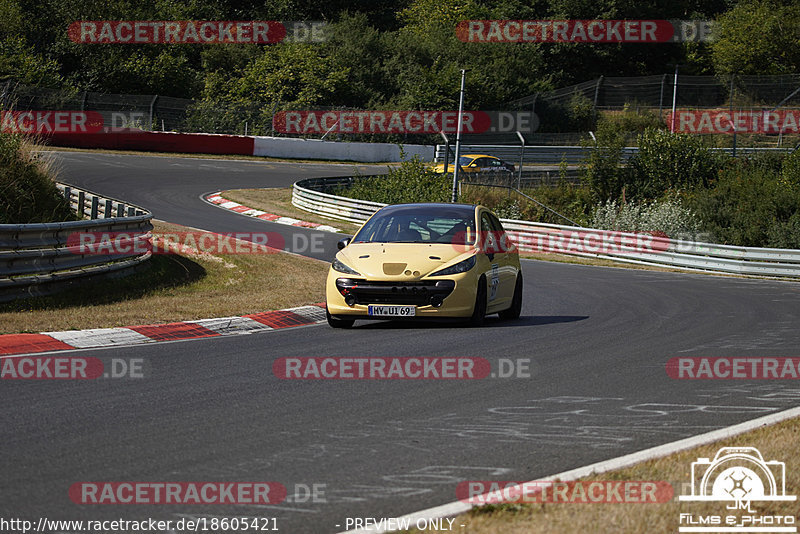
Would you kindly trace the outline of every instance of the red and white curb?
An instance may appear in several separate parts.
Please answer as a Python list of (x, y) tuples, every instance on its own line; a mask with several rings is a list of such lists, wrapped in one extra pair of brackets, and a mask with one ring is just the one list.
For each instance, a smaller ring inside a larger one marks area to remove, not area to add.
[(299, 227), (312, 228), (329, 232), (342, 233), (341, 229), (326, 225), (301, 220), (269, 213), (246, 206), (222, 197), (221, 191), (204, 196), (205, 200), (220, 207), (243, 215), (252, 217), (271, 222)]
[(234, 317), (216, 318), (161, 324), (51, 332), (44, 332), (36, 334), (16, 334), (0, 335), (0, 356), (19, 355), (64, 350), (126, 346), (148, 343), (245, 334), (316, 324), (326, 322), (325, 307), (324, 303), (306, 306)]

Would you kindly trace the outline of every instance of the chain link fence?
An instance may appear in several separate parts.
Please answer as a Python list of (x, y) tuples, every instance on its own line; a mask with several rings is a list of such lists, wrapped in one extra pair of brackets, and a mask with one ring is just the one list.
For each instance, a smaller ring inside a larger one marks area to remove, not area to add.
[[(772, 76), (733, 76), (723, 79), (712, 76), (677, 75), (677, 85), (673, 74), (637, 77), (602, 77), (568, 87), (534, 94), (508, 103), (508, 110), (533, 111), (539, 118), (539, 130), (525, 136), (527, 145), (561, 146), (580, 145), (595, 125), (599, 112), (610, 113), (625, 110), (651, 114), (658, 120), (666, 121), (671, 110), (673, 98), (678, 109), (747, 109), (763, 111), (778, 109), (800, 108), (800, 74)], [(104, 123), (115, 127), (134, 126), (149, 130), (299, 137), (275, 131), (272, 117), (278, 111), (287, 109), (283, 102), (223, 103), (155, 95), (105, 94), (95, 92), (31, 87), (9, 81), (0, 87), (0, 103), (3, 109), (95, 111), (103, 115)], [(433, 135), (339, 134), (333, 133), (326, 138), (333, 140), (426, 144), (441, 143), (441, 138)], [(752, 134), (738, 137), (742, 146), (779, 146), (783, 143), (800, 141), (800, 136)], [(515, 134), (486, 133), (467, 140), (469, 144), (496, 145), (515, 145), (519, 142)], [(720, 147), (731, 146), (731, 135), (722, 135), (714, 143)], [(328, 109), (346, 110), (341, 107)]]
[[(600, 112), (611, 113), (626, 110), (641, 114), (650, 114), (654, 119), (668, 124), (674, 102), (675, 110), (725, 110), (755, 114), (800, 109), (800, 74), (744, 76), (736, 75), (724, 77), (670, 74), (636, 77), (602, 77), (552, 91), (536, 93), (508, 103), (508, 109), (534, 111), (539, 118), (543, 129), (588, 131)], [(800, 141), (796, 128), (790, 128), (787, 134), (746, 133), (734, 136), (729, 133), (713, 137), (713, 144), (718, 147), (730, 147), (738, 141), (740, 145), (755, 147), (794, 145)]]

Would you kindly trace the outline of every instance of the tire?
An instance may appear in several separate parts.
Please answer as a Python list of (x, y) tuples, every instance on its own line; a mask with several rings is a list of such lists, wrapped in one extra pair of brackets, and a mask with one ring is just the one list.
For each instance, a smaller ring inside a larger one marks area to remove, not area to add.
[(356, 320), (340, 319), (336, 318), (331, 315), (326, 308), (326, 315), (327, 321), (330, 327), (335, 328), (351, 328)]
[(478, 287), (476, 296), (476, 300), (472, 316), (468, 319), (468, 325), (471, 327), (479, 327), (483, 325), (486, 313), (487, 305), (487, 286), (485, 277), (481, 276), (478, 282)]
[(503, 320), (514, 320), (520, 317), (522, 306), (523, 280), (521, 271), (519, 271), (516, 281), (514, 293), (512, 299), (512, 305), (507, 309), (499, 312), (499, 317)]

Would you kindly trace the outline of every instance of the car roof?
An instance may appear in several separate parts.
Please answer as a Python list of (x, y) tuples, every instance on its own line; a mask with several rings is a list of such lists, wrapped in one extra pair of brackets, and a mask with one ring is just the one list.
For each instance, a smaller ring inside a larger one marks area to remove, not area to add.
[(407, 203), (405, 204), (400, 204), (390, 205), (383, 208), (380, 211), (382, 215), (390, 214), (394, 212), (407, 211), (414, 211), (414, 208), (419, 208), (419, 211), (423, 211), (428, 212), (432, 210), (452, 210), (462, 212), (465, 214), (473, 214), (478, 205), (472, 204), (448, 203)]
[(485, 154), (463, 154), (462, 157), (469, 157), (473, 158), (482, 157), (487, 157), (495, 159), (499, 159), (497, 157)]

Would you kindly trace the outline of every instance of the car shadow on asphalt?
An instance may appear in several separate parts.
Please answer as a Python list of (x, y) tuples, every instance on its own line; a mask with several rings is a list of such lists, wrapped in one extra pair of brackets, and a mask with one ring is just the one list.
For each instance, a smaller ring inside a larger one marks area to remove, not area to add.
[[(582, 321), (587, 319), (591, 316), (551, 315), (553, 316), (523, 316), (514, 320), (502, 320), (497, 317), (487, 317), (484, 324), (481, 328), (492, 328), (534, 326)], [(461, 322), (430, 319), (422, 321), (375, 321), (357, 323), (355, 328), (364, 329), (420, 329), (443, 328), (467, 328)]]

